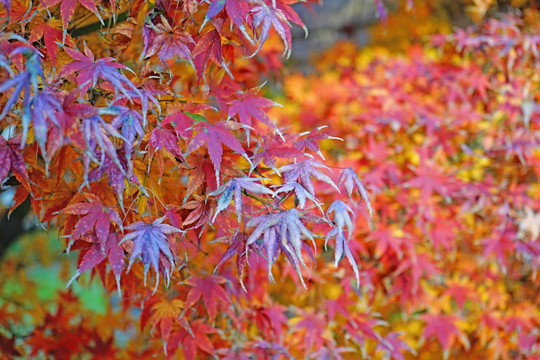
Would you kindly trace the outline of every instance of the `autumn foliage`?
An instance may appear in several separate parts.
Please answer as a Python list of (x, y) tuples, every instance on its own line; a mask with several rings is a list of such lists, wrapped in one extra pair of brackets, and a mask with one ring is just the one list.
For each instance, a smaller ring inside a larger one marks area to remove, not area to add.
[[(540, 90), (540, 32), (535, 11), (529, 9), (528, 18), (506, 15), (445, 35), (431, 36), (424, 46), (410, 46), (404, 54), (340, 43), (319, 57), (310, 76), (284, 71), (283, 62), (292, 51), (291, 24), (306, 28), (289, 0), (241, 0), (129, 2), (47, 1), (36, 3), (2, 0), (0, 38), (0, 180), (16, 186), (10, 213), (29, 200), (38, 223), (61, 238), (61, 252), (77, 254), (76, 269), (70, 267), (67, 254), (59, 274), (68, 288), (48, 297), (48, 302), (26, 299), (40, 282), (18, 269), (17, 263), (51, 262), (50, 242), (42, 233), (21, 243), (37, 251), (3, 259), (0, 304), (0, 351), (7, 357), (85, 358), (182, 358), (268, 359), (291, 358), (336, 359), (380, 358), (531, 359), (540, 358), (540, 284), (536, 274), (540, 263)], [(100, 313), (73, 288), (94, 278), (105, 291), (106, 304)], [(392, 22), (383, 3), (377, 2), (384, 26)]]

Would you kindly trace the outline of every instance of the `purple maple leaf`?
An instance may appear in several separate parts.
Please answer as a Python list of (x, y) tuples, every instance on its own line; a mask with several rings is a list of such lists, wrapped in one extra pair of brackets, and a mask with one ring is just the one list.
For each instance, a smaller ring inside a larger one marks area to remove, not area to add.
[[(96, 161), (99, 165), (103, 165), (105, 158), (106, 153), (121, 171), (124, 173), (124, 169), (118, 160), (116, 148), (113, 143), (109, 135), (121, 139), (123, 139), (122, 135), (111, 125), (106, 122), (98, 115), (82, 119), (82, 134), (87, 146), (85, 153), (88, 157), (85, 161), (85, 176), (87, 173), (90, 162), (89, 160)], [(100, 151), (96, 148), (99, 144)]]
[(189, 33), (185, 32), (183, 26), (171, 26), (166, 18), (161, 15), (161, 24), (155, 25), (151, 23), (146, 23), (143, 29), (144, 49), (141, 55), (144, 58), (148, 58), (156, 54), (157, 54), (162, 63), (166, 63), (167, 60), (173, 58), (175, 55), (186, 60), (195, 68), (195, 67), (191, 59), (191, 50), (188, 44), (196, 44)]
[(315, 190), (310, 177), (313, 177), (330, 185), (336, 189), (339, 193), (339, 190), (335, 183), (332, 181), (330, 177), (315, 168), (324, 168), (329, 169), (324, 165), (311, 159), (307, 159), (297, 163), (286, 165), (280, 168), (279, 171), (283, 172), (286, 183), (295, 181), (300, 177), (302, 184), (311, 195), (315, 196)]
[(309, 150), (316, 152), (322, 159), (325, 159), (322, 153), (318, 142), (322, 140), (328, 139), (339, 140), (343, 141), (343, 139), (336, 137), (331, 136), (320, 131), (324, 129), (329, 126), (321, 126), (316, 128), (309, 132), (305, 132), (298, 135), (306, 137), (295, 142), (294, 141), (293, 147), (302, 152)]
[(324, 215), (324, 212), (321, 207), (320, 204), (315, 197), (306, 190), (303, 185), (295, 181), (291, 182), (281, 185), (273, 185), (273, 187), (280, 187), (275, 191), (274, 196), (276, 196), (280, 193), (286, 193), (294, 191), (297, 202), (298, 200), (298, 205), (301, 209), (305, 209), (306, 201), (307, 199), (311, 200)]
[(253, 218), (248, 222), (247, 226), (252, 227), (257, 226), (246, 242), (246, 247), (259, 240), (262, 235), (262, 242), (267, 254), (268, 260), (268, 274), (270, 281), (275, 282), (270, 268), (281, 251), (283, 251), (300, 278), (302, 285), (305, 286), (301, 273), (299, 264), (308, 269), (303, 259), (301, 251), (303, 246), (302, 235), (311, 240), (315, 248), (314, 237), (301, 221), (301, 214), (295, 209), (291, 209), (283, 212), (264, 215)]
[(141, 138), (144, 136), (144, 132), (143, 128), (144, 120), (140, 113), (134, 110), (121, 106), (111, 106), (111, 110), (116, 114), (115, 118), (111, 122), (111, 126), (117, 129), (121, 129), (120, 132), (123, 139), (123, 145), (126, 157), (129, 163), (131, 155), (133, 148), (133, 144), (137, 135)]
[(275, 7), (270, 7), (261, 1), (261, 5), (250, 10), (253, 15), (252, 25), (254, 29), (260, 28), (260, 33), (258, 39), (259, 45), (256, 51), (248, 57), (251, 57), (258, 53), (269, 36), (270, 27), (273, 26), (285, 44), (284, 56), (289, 57), (291, 52), (291, 46), (292, 40), (290, 28), (291, 26), (282, 10)]
[(24, 94), (23, 103), (22, 119), (23, 131), (21, 146), (25, 146), (29, 127), (32, 116), (32, 108), (35, 97), (38, 93), (39, 76), (43, 82), (45, 78), (41, 66), (40, 53), (34, 48), (26, 45), (17, 47), (10, 55), (24, 54), (26, 58), (26, 71), (18, 74), (0, 84), (0, 93), (4, 93), (9, 89), (13, 88), (13, 92), (5, 104), (0, 116), (0, 121), (4, 118), (17, 102), (22, 94)]
[[(356, 262), (348, 246), (348, 241), (350, 241), (354, 228), (349, 212), (353, 213), (352, 209), (342, 201), (338, 200), (332, 203), (327, 212), (329, 218), (331, 213), (334, 213), (334, 222), (336, 226), (326, 235), (325, 248), (329, 239), (335, 236), (334, 264), (336, 267), (345, 254), (355, 273), (357, 284), (359, 284), (359, 274)], [(346, 240), (343, 229), (346, 225), (348, 233), (348, 237)]]
[(123, 193), (126, 187), (126, 180), (131, 184), (141, 188), (141, 191), (145, 192), (136, 176), (134, 175), (132, 171), (128, 171), (128, 160), (124, 157), (120, 157), (119, 161), (121, 166), (121, 170), (118, 166), (109, 156), (106, 156), (103, 164), (92, 169), (88, 174), (88, 180), (92, 182), (97, 181), (105, 174), (107, 175), (109, 183), (116, 195), (120, 206), (124, 210), (123, 199)]
[(166, 217), (162, 217), (155, 220), (151, 223), (140, 221), (129, 225), (124, 229), (134, 231), (128, 234), (121, 240), (120, 245), (127, 241), (133, 241), (133, 246), (128, 267), (128, 273), (138, 256), (141, 256), (142, 262), (144, 266), (144, 283), (146, 286), (146, 278), (148, 270), (152, 266), (156, 274), (156, 283), (154, 291), (155, 293), (159, 282), (160, 262), (165, 273), (168, 287), (175, 264), (175, 259), (168, 243), (167, 235), (180, 232), (181, 230), (173, 226), (161, 223)]
[(343, 169), (338, 182), (338, 186), (341, 186), (343, 184), (351, 201), (352, 201), (352, 194), (355, 186), (362, 200), (364, 200), (367, 206), (371, 218), (372, 216), (372, 207), (367, 192), (359, 178), (352, 168), (348, 167), (350, 168)]
[(46, 153), (46, 148), (47, 136), (50, 126), (52, 122), (55, 126), (60, 127), (57, 117), (57, 113), (63, 111), (62, 105), (54, 93), (49, 89), (40, 92), (31, 100), (32, 112), (32, 117), (34, 136), (39, 145), (47, 166), (50, 159)]
[(218, 214), (223, 210), (227, 208), (234, 197), (235, 206), (238, 222), (240, 225), (242, 218), (243, 203), (242, 198), (242, 190), (256, 194), (267, 194), (272, 195), (275, 193), (263, 185), (255, 183), (255, 181), (260, 181), (265, 179), (257, 178), (251, 178), (246, 177), (242, 178), (234, 178), (230, 180), (225, 184), (209, 195), (214, 196), (222, 194), (218, 201), (217, 208), (212, 221), (213, 222)]
[(60, 74), (63, 77), (73, 73), (78, 72), (77, 79), (77, 83), (81, 89), (80, 92), (81, 96), (88, 91), (91, 87), (95, 87), (99, 78), (109, 82), (113, 87), (116, 95), (118, 90), (129, 99), (131, 99), (127, 89), (132, 89), (141, 97), (140, 93), (133, 83), (124, 75), (118, 69), (126, 69), (125, 65), (114, 62), (114, 58), (107, 57), (96, 60), (90, 49), (85, 44), (84, 49), (84, 54), (76, 50), (65, 47), (65, 50), (74, 61), (65, 65)]

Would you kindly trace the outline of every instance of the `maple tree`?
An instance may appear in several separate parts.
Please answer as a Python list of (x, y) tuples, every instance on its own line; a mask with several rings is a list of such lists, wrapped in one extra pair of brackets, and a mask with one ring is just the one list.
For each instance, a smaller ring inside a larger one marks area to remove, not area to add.
[[(291, 24), (306, 28), (289, 0), (241, 0), (129, 2), (47, 1), (35, 4), (4, 0), (0, 9), (0, 131), (0, 180), (16, 184), (10, 214), (28, 200), (39, 223), (46, 228), (57, 228), (64, 253), (77, 252), (77, 269), (69, 274), (68, 288), (49, 299), (54, 306), (41, 307), (35, 301), (29, 311), (39, 325), (25, 332), (14, 325), (27, 322), (14, 301), (0, 301), (0, 348), (5, 355), (68, 358), (85, 354), (97, 358), (147, 357), (222, 358), (358, 358), (358, 354), (400, 359), (413, 356), (493, 357), (539, 356), (538, 283), (535, 272), (540, 263), (538, 215), (538, 134), (540, 130), (539, 27), (513, 16), (432, 38), (430, 45), (440, 54), (412, 46), (406, 57), (361, 51), (351, 44), (341, 44), (320, 57), (313, 75), (290, 74), (283, 77), (284, 94), (272, 99), (264, 82), (281, 79), (284, 60), (292, 53)], [(75, 293), (84, 272), (99, 278), (106, 299), (116, 304), (96, 317)], [(393, 21), (382, 0), (376, 2), (384, 27)], [(25, 277), (8, 264), (6, 276)], [(44, 239), (32, 246), (48, 246)], [(40, 286), (27, 280), (29, 289)]]

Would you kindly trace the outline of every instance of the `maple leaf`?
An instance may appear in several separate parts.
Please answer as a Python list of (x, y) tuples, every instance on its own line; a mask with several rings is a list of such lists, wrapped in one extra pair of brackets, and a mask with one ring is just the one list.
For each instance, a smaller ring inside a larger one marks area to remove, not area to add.
[(194, 194), (194, 200), (189, 201), (182, 205), (181, 209), (191, 210), (186, 218), (182, 222), (182, 227), (187, 227), (186, 230), (202, 228), (201, 229), (198, 234), (198, 241), (200, 246), (201, 237), (213, 213), (216, 206), (215, 201), (208, 199), (200, 195)]
[(205, 154), (196, 153), (189, 156), (187, 159), (188, 164), (193, 168), (189, 176), (186, 190), (186, 194), (183, 201), (184, 204), (190, 196), (205, 183), (211, 190), (217, 189), (217, 180), (211, 159)]
[(248, 252), (248, 248), (246, 244), (247, 238), (245, 234), (241, 233), (237, 233), (231, 241), (229, 246), (223, 255), (221, 259), (214, 269), (214, 274), (218, 268), (236, 254), (236, 263), (239, 281), (243, 289), (247, 292), (244, 284), (242, 279), (243, 277), (243, 273), (247, 260)]
[(213, 343), (209, 340), (207, 335), (210, 334), (216, 333), (216, 329), (209, 325), (204, 323), (203, 319), (197, 319), (189, 324), (189, 331), (182, 329), (179, 331), (172, 334), (169, 341), (168, 352), (173, 353), (178, 347), (178, 343), (182, 340), (182, 350), (186, 360), (195, 360), (197, 355), (198, 349), (211, 356), (215, 354)]
[(3, 136), (0, 136), (0, 184), (8, 175), (11, 170), (17, 179), (29, 189), (29, 180), (24, 159), (18, 148), (20, 148), (20, 136), (10, 139), (6, 141)]
[(275, 193), (263, 185), (254, 183), (257, 181), (262, 181), (267, 179), (241, 177), (243, 178), (235, 178), (231, 179), (225, 184), (209, 195), (214, 196), (222, 194), (217, 203), (217, 207), (212, 221), (213, 223), (217, 215), (228, 207), (234, 196), (235, 208), (239, 225), (242, 219), (243, 206), (242, 195), (242, 190), (256, 194), (265, 194), (272, 195)]
[[(150, 160), (152, 160), (156, 152), (160, 150), (170, 159), (174, 162), (179, 161), (184, 161), (184, 157), (181, 152), (176, 132), (173, 131), (169, 125), (164, 127), (156, 127), (147, 135), (149, 136), (148, 145)], [(158, 156), (157, 159), (160, 172), (160, 177), (163, 173), (164, 169), (164, 156)]]
[(448, 287), (444, 293), (449, 295), (453, 298), (460, 309), (463, 309), (465, 304), (468, 299), (472, 299), (479, 300), (475, 292), (475, 290), (470, 284), (461, 282), (449, 282)]
[(373, 215), (372, 212), (372, 208), (367, 192), (355, 171), (350, 167), (342, 170), (338, 183), (338, 187), (343, 184), (347, 192), (349, 198), (352, 202), (352, 194), (355, 187), (358, 192), (361, 200), (365, 200), (371, 219)]
[[(358, 266), (348, 246), (348, 242), (350, 241), (354, 228), (349, 212), (353, 213), (352, 209), (342, 201), (338, 200), (332, 203), (327, 212), (327, 216), (329, 217), (331, 213), (334, 213), (334, 223), (337, 225), (327, 234), (325, 242), (325, 248), (330, 238), (335, 237), (334, 262), (334, 267), (338, 265), (344, 255), (346, 256), (354, 271), (356, 276), (357, 286), (360, 284)], [(343, 229), (346, 224), (347, 228), (348, 234), (348, 239), (345, 239)]]
[[(3, 82), (0, 86), (0, 93), (4, 93), (9, 89), (14, 88), (11, 95), (5, 104), (0, 116), (0, 121), (8, 114), (19, 99), (20, 95), (24, 93), (23, 103), (22, 122), (23, 126), (22, 145), (26, 144), (28, 130), (31, 118), (32, 106), (32, 101), (35, 95), (39, 92), (38, 83), (45, 79), (43, 72), (39, 53), (35, 48), (26, 46), (20, 46), (11, 53), (13, 55), (24, 54), (26, 58), (26, 71), (20, 73)], [(31, 89), (33, 93), (31, 97)]]
[[(117, 138), (122, 139), (121, 134), (112, 126), (103, 120), (101, 116), (97, 115), (82, 119), (82, 125), (81, 123), (83, 137), (86, 145), (85, 157), (84, 161), (85, 169), (85, 178), (81, 187), (88, 183), (87, 176), (91, 160), (103, 166), (107, 155), (124, 175), (126, 173), (118, 158), (116, 148), (109, 136), (110, 135)], [(96, 149), (99, 144), (100, 150)]]
[(433, 335), (436, 337), (444, 351), (444, 355), (445, 359), (448, 358), (448, 353), (452, 345), (456, 338), (460, 340), (467, 348), (469, 343), (466, 335), (456, 326), (456, 322), (460, 319), (454, 315), (445, 315), (441, 314), (437, 315), (431, 314), (422, 314), (422, 319), (426, 324), (422, 337), (422, 339), (427, 339)]
[(251, 55), (248, 57), (252, 57), (258, 53), (269, 36), (270, 27), (273, 26), (285, 44), (285, 49), (283, 53), (284, 56), (289, 57), (291, 52), (292, 39), (290, 29), (291, 26), (283, 11), (276, 7), (270, 7), (261, 1), (261, 5), (253, 8), (250, 11), (253, 17), (252, 22), (254, 30), (261, 27), (259, 35), (257, 40), (259, 43), (257, 50)]
[(497, 232), (486, 238), (480, 240), (481, 243), (484, 247), (484, 257), (493, 254), (497, 257), (495, 258), (502, 263), (503, 267), (506, 267), (506, 265), (508, 254), (514, 253), (516, 246), (516, 242), (514, 241), (515, 233), (511, 230), (505, 229), (507, 230)]
[[(141, 256), (142, 262), (144, 266), (144, 283), (146, 286), (146, 275), (151, 265), (156, 273), (156, 284), (153, 292), (157, 291), (157, 286), (159, 282), (160, 264), (161, 263), (166, 274), (167, 284), (169, 283), (171, 274), (175, 266), (175, 260), (168, 243), (166, 235), (181, 232), (181, 230), (172, 226), (161, 223), (166, 217), (162, 217), (155, 220), (151, 223), (140, 221), (131, 224), (124, 228), (132, 232), (124, 236), (120, 243), (121, 245), (127, 241), (132, 241), (133, 246), (127, 271), (129, 272), (137, 257)], [(167, 261), (160, 260), (160, 255), (164, 256)]]
[(103, 26), (104, 24), (103, 19), (102, 19), (96, 6), (94, 0), (42, 0), (47, 7), (51, 7), (61, 2), (60, 9), (63, 21), (63, 25), (64, 29), (67, 29), (72, 16), (75, 10), (78, 1), (83, 7), (84, 7), (92, 12), (97, 16)]
[(307, 191), (306, 191), (305, 187), (301, 184), (295, 181), (296, 182), (289, 182), (285, 184), (281, 185), (271, 185), (274, 187), (278, 187), (274, 194), (274, 197), (281, 193), (288, 193), (294, 190), (295, 198), (295, 203), (297, 202), (299, 207), (304, 210), (306, 203), (307, 199), (311, 200), (324, 215), (324, 212), (321, 207), (321, 203), (312, 195)]
[[(11, 335), (13, 336), (9, 338), (8, 337), (2, 334), (0, 334), (0, 351), (1, 349), (3, 355), (10, 358), (21, 357), (22, 355), (15, 345), (16, 339), (15, 335)], [(7, 6), (5, 8), (9, 9)]]
[(281, 106), (273, 101), (263, 97), (257, 96), (259, 89), (252, 89), (242, 95), (241, 99), (235, 100), (229, 103), (230, 106), (228, 112), (229, 117), (233, 117), (237, 115), (240, 122), (246, 126), (246, 131), (249, 137), (248, 129), (252, 124), (252, 118), (261, 122), (272, 128), (276, 127), (263, 109), (266, 109), (275, 106)]
[(219, 13), (225, 8), (228, 16), (234, 24), (241, 27), (247, 15), (248, 11), (247, 4), (240, 0), (212, 0), (206, 14), (206, 19), (211, 19)]
[(217, 305), (219, 302), (228, 303), (229, 299), (225, 291), (221, 285), (225, 283), (226, 279), (219, 276), (212, 275), (204, 277), (197, 277), (195, 276), (186, 281), (186, 284), (192, 286), (187, 296), (185, 307), (192, 307), (202, 297), (203, 302), (208, 314), (210, 323), (214, 322), (217, 309)]
[[(40, 147), (43, 156), (46, 161), (47, 170), (50, 158), (47, 154), (46, 147), (46, 143), (48, 139), (48, 132), (51, 127), (50, 122), (58, 128), (61, 128), (58, 119), (58, 113), (63, 111), (62, 106), (52, 89), (47, 89), (37, 93), (31, 100), (30, 105), (32, 108), (32, 117), (34, 136)], [(24, 120), (22, 125), (28, 127), (28, 124), (24, 124)]]
[(225, 145), (234, 151), (242, 155), (246, 155), (242, 146), (236, 137), (228, 130), (231, 125), (229, 123), (221, 121), (213, 125), (202, 121), (197, 123), (193, 126), (193, 130), (198, 132), (189, 142), (186, 156), (204, 145), (206, 146), (215, 171), (217, 181), (219, 182), (219, 174), (221, 166), (223, 151), (223, 145)]
[(436, 250), (442, 248), (447, 251), (451, 250), (455, 244), (456, 240), (455, 241), (456, 236), (454, 231), (457, 227), (457, 224), (449, 220), (442, 218), (440, 218), (435, 221), (430, 233), (433, 244)]
[(310, 177), (313, 177), (330, 185), (336, 189), (339, 193), (339, 190), (335, 183), (326, 175), (315, 168), (329, 168), (324, 165), (311, 159), (307, 159), (293, 164), (286, 165), (278, 169), (279, 171), (283, 173), (286, 183), (295, 181), (300, 177), (302, 184), (311, 195), (315, 196), (315, 190)]
[(166, 127), (166, 125), (172, 126), (178, 134), (182, 137), (187, 139), (192, 137), (192, 131), (193, 119), (184, 112), (176, 112), (167, 116), (162, 120), (161, 125), (162, 127)]
[(381, 339), (377, 345), (377, 349), (379, 349), (385, 352), (391, 356), (391, 358), (398, 360), (404, 360), (403, 351), (408, 351), (415, 355), (417, 353), (412, 349), (411, 349), (407, 343), (399, 338), (402, 335), (398, 332), (390, 332), (382, 339)]
[(142, 126), (147, 127), (147, 116), (150, 104), (153, 104), (158, 113), (161, 111), (161, 107), (156, 95), (162, 95), (167, 93), (161, 89), (157, 89), (146, 83), (144, 83), (138, 87), (130, 88), (126, 89), (126, 93), (115, 98), (111, 104), (110, 108), (114, 108), (117, 106), (127, 106), (128, 103), (135, 103), (138, 107), (140, 103), (142, 118)]
[(441, 173), (438, 169), (433, 166), (428, 165), (426, 152), (422, 149), (419, 154), (421, 158), (419, 167), (415, 169), (415, 173), (416, 177), (403, 185), (406, 187), (413, 187), (420, 188), (420, 198), (423, 203), (427, 203), (435, 191), (442, 196), (448, 201), (451, 193), (451, 189), (448, 182), (449, 178)]
[(123, 141), (123, 145), (126, 157), (129, 163), (131, 158), (131, 154), (133, 150), (133, 145), (137, 135), (141, 138), (143, 137), (145, 133), (143, 129), (144, 123), (144, 119), (138, 111), (121, 106), (113, 106), (111, 110), (117, 115), (112, 120), (110, 125), (116, 129), (121, 129), (120, 131)]
[(167, 344), (170, 336), (173, 324), (175, 322), (184, 326), (184, 321), (180, 320), (182, 316), (182, 310), (184, 307), (184, 302), (179, 299), (174, 299), (171, 301), (164, 299), (163, 300), (155, 303), (151, 308), (152, 315), (151, 316), (151, 324), (152, 328), (156, 328), (158, 324), (162, 339), (166, 350)]
[(292, 209), (284, 211), (260, 216), (252, 218), (247, 224), (248, 227), (256, 227), (246, 242), (246, 247), (252, 244), (263, 236), (262, 242), (267, 254), (268, 260), (268, 274), (270, 281), (275, 282), (271, 270), (272, 265), (280, 251), (283, 251), (299, 277), (303, 286), (305, 286), (301, 273), (299, 265), (300, 264), (307, 269), (301, 252), (302, 248), (302, 244), (301, 236), (303, 235), (312, 241), (314, 248), (316, 248), (313, 236), (300, 219), (301, 214), (295, 209)]
[(127, 160), (121, 158), (119, 161), (121, 165), (121, 170), (118, 166), (110, 157), (106, 156), (103, 164), (94, 168), (88, 174), (88, 179), (90, 182), (97, 181), (106, 173), (109, 184), (116, 195), (121, 208), (124, 209), (123, 200), (123, 194), (126, 187), (126, 181), (139, 187), (144, 193), (145, 191), (136, 176), (131, 171), (127, 171)]
[(216, 64), (223, 68), (232, 79), (234, 77), (224, 61), (223, 56), (221, 40), (221, 36), (217, 30), (211, 30), (203, 35), (198, 41), (192, 53), (193, 61), (199, 78), (205, 78), (205, 71), (208, 65), (209, 60), (211, 60)]
[(195, 42), (189, 33), (185, 32), (183, 26), (176, 26), (172, 27), (164, 16), (161, 16), (161, 24), (155, 25), (151, 23), (146, 23), (143, 30), (144, 48), (140, 58), (148, 58), (158, 53), (158, 58), (164, 63), (175, 56), (177, 56), (186, 60), (195, 68), (195, 67), (191, 59), (191, 50), (188, 44), (190, 43), (195, 44)]
[(129, 79), (118, 70), (121, 69), (130, 69), (123, 65), (115, 62), (112, 57), (101, 58), (96, 60), (93, 53), (85, 44), (84, 47), (84, 54), (76, 50), (68, 48), (63, 48), (74, 61), (65, 65), (59, 75), (64, 77), (73, 73), (78, 72), (76, 80), (80, 88), (80, 95), (82, 96), (91, 88), (95, 87), (99, 78), (109, 82), (114, 88), (115, 96), (117, 96), (118, 89), (126, 98), (131, 99), (128, 90), (130, 89), (136, 92), (141, 97), (139, 91)]
[(255, 317), (255, 324), (262, 335), (263, 334), (264, 338), (270, 338), (271, 336), (275, 336), (281, 340), (282, 334), (282, 327), (288, 323), (286, 314), (285, 316), (286, 307), (279, 305), (272, 305), (267, 307), (261, 307), (257, 309)]
[(121, 296), (120, 280), (124, 265), (124, 251), (120, 245), (119, 247), (119, 241), (116, 233), (109, 233), (105, 241), (96, 237), (92, 243), (91, 247), (84, 253), (75, 274), (73, 276), (69, 281), (66, 286), (67, 287), (82, 274), (88, 270), (93, 268), (102, 262), (106, 258), (108, 258), (109, 263), (116, 280), (118, 292)]
[(268, 135), (263, 137), (257, 142), (257, 147), (251, 161), (252, 163), (250, 174), (262, 162), (279, 174), (279, 172), (276, 166), (276, 158), (295, 158), (303, 155), (304, 153), (289, 145), (288, 142), (277, 135), (269, 136)]
[(365, 344), (367, 339), (375, 340), (380, 341), (381, 337), (377, 331), (373, 328), (383, 325), (387, 325), (384, 321), (378, 320), (372, 317), (371, 314), (359, 313), (355, 313), (350, 315), (344, 327), (354, 340), (359, 344)]
[(321, 130), (329, 126), (324, 125), (316, 128), (311, 131), (299, 134), (299, 138), (304, 136), (306, 137), (295, 142), (294, 141), (293, 147), (302, 152), (306, 152), (306, 150), (310, 150), (316, 152), (324, 161), (324, 157), (319, 146), (318, 141), (325, 140), (325, 139), (342, 140), (341, 138), (331, 136), (325, 133), (322, 133)]
[(327, 329), (327, 323), (324, 318), (323, 314), (312, 311), (308, 311), (300, 310), (298, 316), (299, 321), (294, 324), (294, 329), (300, 331), (299, 336), (302, 338), (305, 345), (305, 351), (311, 352), (313, 348), (318, 349), (322, 348), (324, 343), (328, 341), (327, 336), (325, 333)]
[(356, 350), (350, 347), (336, 347), (332, 345), (331, 347), (323, 347), (312, 353), (309, 357), (309, 359), (328, 360), (345, 360), (341, 355), (342, 353), (353, 352)]
[(376, 252), (377, 256), (381, 256), (384, 254), (388, 254), (391, 252), (395, 253), (401, 260), (403, 253), (400, 247), (404, 244), (406, 244), (405, 233), (399, 229), (397, 229), (385, 226), (379, 226), (376, 230), (370, 233), (369, 238), (370, 241), (374, 241), (376, 244)]
[(70, 235), (71, 239), (66, 251), (69, 253), (70, 248), (74, 241), (89, 233), (93, 227), (95, 229), (95, 233), (100, 244), (106, 244), (110, 231), (111, 221), (113, 221), (122, 228), (122, 221), (116, 210), (109, 206), (105, 206), (97, 196), (91, 193), (86, 195), (90, 202), (82, 202), (70, 205), (61, 211), (61, 212), (72, 215), (78, 215), (82, 216), (77, 223), (73, 233)]
[(249, 42), (253, 44), (253, 41), (251, 37), (247, 32), (245, 27), (244, 22), (248, 14), (249, 10), (248, 4), (242, 0), (212, 0), (206, 14), (205, 19), (200, 29), (202, 30), (207, 21), (213, 18), (225, 8), (226, 12), (232, 23), (238, 27), (244, 35)]
[(57, 62), (58, 44), (68, 44), (71, 48), (75, 46), (69, 34), (63, 34), (62, 30), (53, 25), (53, 21), (48, 22), (43, 22), (39, 25), (32, 29), (32, 33), (28, 40), (31, 42), (36, 42), (42, 39), (45, 45), (44, 49), (45, 48), (53, 66), (56, 67)]
[(92, 336), (92, 343), (84, 345), (85, 349), (90, 352), (95, 359), (117, 359), (117, 355), (118, 349), (115, 348), (114, 336), (109, 336), (106, 340), (102, 339), (100, 335), (95, 332)]

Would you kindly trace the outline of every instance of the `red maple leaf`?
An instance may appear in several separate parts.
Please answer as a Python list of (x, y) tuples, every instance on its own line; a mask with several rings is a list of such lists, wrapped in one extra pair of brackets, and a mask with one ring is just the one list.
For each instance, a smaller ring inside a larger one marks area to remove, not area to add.
[(216, 205), (215, 201), (209, 200), (207, 198), (194, 194), (194, 200), (189, 201), (180, 208), (190, 210), (189, 215), (183, 220), (182, 225), (185, 227), (194, 228), (196, 229), (200, 227), (205, 226), (208, 222), (214, 211)]
[(264, 338), (268, 338), (272, 336), (279, 338), (281, 338), (283, 333), (282, 330), (283, 325), (287, 325), (287, 316), (285, 315), (286, 307), (279, 305), (273, 305), (268, 307), (261, 307), (257, 309), (254, 320), (258, 330), (263, 334)]
[(103, 21), (101, 17), (95, 4), (94, 0), (43, 0), (44, 4), (48, 7), (51, 7), (61, 2), (60, 9), (62, 17), (64, 29), (67, 29), (72, 16), (75, 10), (77, 3), (78, 2), (87, 9), (91, 11), (98, 17), (103, 25)]
[(301, 318), (294, 326), (295, 329), (301, 331), (301, 336), (299, 338), (304, 340), (303, 348), (307, 351), (313, 350), (313, 346), (316, 349), (320, 349), (328, 339), (325, 338), (325, 333), (328, 325), (324, 318), (323, 314), (311, 311), (300, 310), (299, 314)]
[(276, 170), (276, 162), (277, 158), (291, 158), (303, 156), (303, 152), (291, 146), (289, 142), (283, 140), (280, 136), (276, 135), (270, 136), (266, 134), (259, 142), (258, 147), (259, 151), (253, 156), (251, 170), (255, 169), (262, 161), (267, 166), (275, 170)]
[[(178, 143), (179, 139), (177, 133), (172, 130), (171, 126), (164, 126), (160, 127), (157, 127), (148, 134), (148, 152), (151, 161), (156, 153), (159, 149), (163, 154), (174, 162), (179, 161), (184, 161), (184, 156), (182, 155), (180, 147)], [(160, 172), (160, 177), (163, 173), (164, 169), (164, 156), (157, 156), (158, 165)]]
[(0, 182), (2, 182), (8, 175), (11, 170), (17, 179), (29, 189), (29, 181), (24, 160), (19, 149), (20, 147), (20, 136), (10, 139), (7, 141), (0, 135)]
[(246, 235), (242, 233), (237, 233), (231, 241), (229, 246), (225, 252), (221, 259), (215, 268), (216, 270), (233, 256), (236, 254), (236, 263), (238, 275), (238, 278), (243, 289), (247, 291), (245, 288), (242, 278), (244, 269), (247, 261), (247, 256), (248, 252), (246, 244), (247, 243), (247, 239)]
[(61, 29), (55, 27), (50, 25), (46, 21), (36, 27), (32, 29), (32, 33), (28, 41), (35, 42), (43, 39), (45, 45), (45, 49), (47, 52), (53, 66), (56, 66), (56, 59), (58, 51), (58, 43), (64, 43), (72, 47), (76, 46), (73, 43), (69, 34), (66, 34), (64, 39), (64, 34)]
[(426, 324), (422, 337), (426, 339), (431, 336), (435, 336), (444, 350), (449, 350), (456, 338), (466, 339), (465, 334), (456, 326), (456, 322), (459, 320), (457, 316), (453, 315), (447, 315), (439, 314), (437, 315), (427, 314), (422, 315), (422, 319)]
[(221, 285), (226, 282), (226, 279), (218, 276), (211, 275), (206, 277), (193, 277), (185, 282), (189, 285), (194, 287), (188, 293), (186, 301), (186, 307), (191, 307), (202, 297), (204, 305), (208, 313), (210, 322), (213, 322), (216, 314), (218, 303), (222, 302), (224, 303), (228, 303), (229, 299), (225, 291)]
[(194, 131), (199, 131), (191, 140), (188, 145), (187, 154), (191, 153), (204, 145), (206, 146), (216, 174), (216, 178), (219, 183), (219, 175), (223, 154), (223, 145), (225, 145), (236, 152), (243, 155), (245, 152), (239, 141), (229, 130), (231, 126), (229, 123), (221, 121), (215, 124), (211, 124), (204, 121), (201, 121), (194, 125)]
[(198, 41), (192, 53), (193, 61), (199, 78), (203, 77), (209, 61), (210, 60), (224, 69), (231, 78), (233, 77), (223, 58), (223, 54), (220, 33), (216, 30), (211, 30), (203, 35)]
[(161, 24), (154, 25), (152, 24), (146, 24), (143, 30), (144, 48), (143, 52), (141, 56), (147, 58), (157, 54), (160, 60), (164, 63), (175, 56), (182, 58), (192, 63), (191, 56), (191, 50), (188, 44), (195, 43), (193, 39), (189, 33), (185, 32), (183, 26), (176, 26), (172, 27), (164, 16), (161, 16)]
[(110, 230), (111, 222), (114, 221), (118, 226), (122, 227), (122, 221), (116, 210), (109, 206), (105, 206), (97, 196), (93, 194), (85, 194), (89, 198), (89, 202), (82, 202), (71, 205), (62, 210), (63, 213), (82, 216), (77, 223), (73, 232), (71, 235), (71, 240), (67, 249), (68, 252), (74, 241), (89, 233), (95, 227), (95, 233), (98, 240), (105, 247)]
[(115, 233), (109, 234), (104, 242), (94, 237), (92, 244), (83, 254), (80, 258), (79, 266), (76, 272), (66, 285), (68, 286), (83, 273), (88, 270), (93, 268), (102, 262), (107, 257), (113, 273), (115, 277), (119, 294), (121, 292), (120, 283), (120, 279), (124, 264), (124, 250), (119, 245), (118, 235)]
[(182, 341), (182, 348), (184, 356), (186, 360), (194, 360), (196, 357), (199, 350), (209, 355), (214, 355), (214, 347), (207, 335), (215, 333), (217, 331), (213, 327), (204, 323), (202, 319), (197, 319), (189, 324), (190, 331), (183, 329), (173, 333), (170, 337), (167, 349), (171, 355), (178, 348), (178, 344)]
[(252, 123), (252, 118), (257, 120), (275, 129), (275, 125), (268, 116), (264, 110), (277, 105), (274, 101), (263, 97), (257, 96), (259, 89), (253, 89), (244, 93), (240, 99), (231, 101), (228, 113), (229, 117), (233, 117), (237, 115), (240, 122), (245, 125), (251, 127)]

